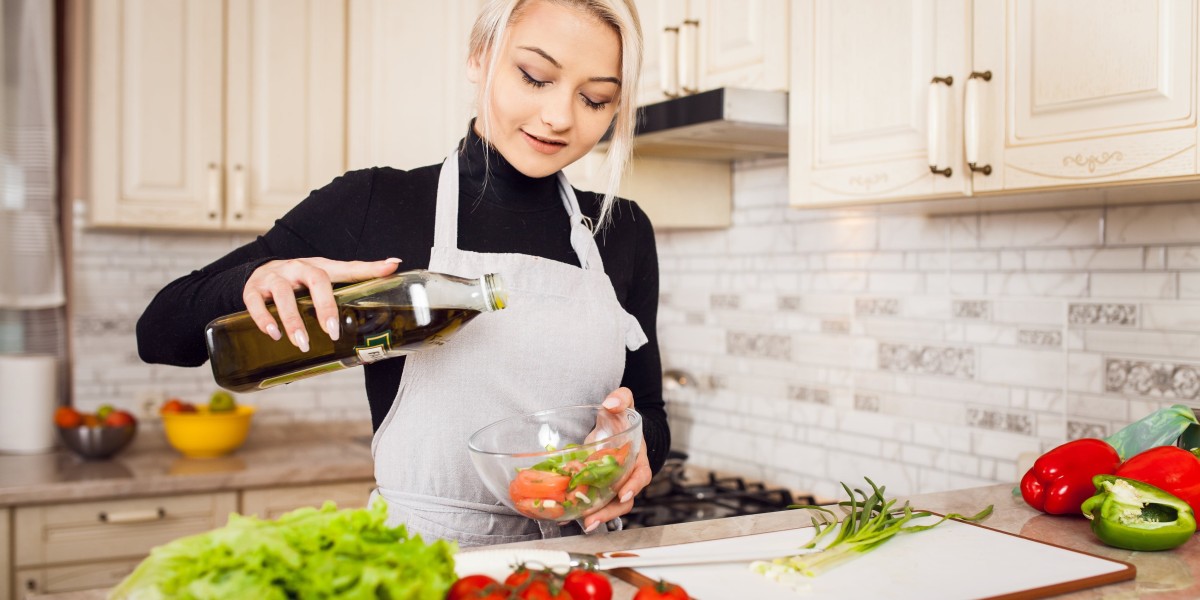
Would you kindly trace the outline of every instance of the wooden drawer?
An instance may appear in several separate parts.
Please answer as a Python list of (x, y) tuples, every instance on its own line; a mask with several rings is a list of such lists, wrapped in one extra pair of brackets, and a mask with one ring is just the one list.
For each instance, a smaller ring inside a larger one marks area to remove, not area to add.
[(74, 565), (19, 569), (15, 571), (14, 584), (14, 599), (24, 598), (28, 594), (50, 594), (113, 587), (127, 576), (143, 560), (139, 558), (114, 561), (107, 561)]
[(0, 600), (9, 600), (16, 596), (10, 596), (10, 592), (13, 588), (11, 577), (11, 558), (10, 551), (11, 545), (10, 510), (4, 507), (0, 512)]
[(337, 504), (338, 508), (362, 508), (366, 506), (369, 496), (375, 485), (374, 479), (346, 483), (247, 490), (242, 493), (242, 514), (274, 519), (287, 512), (302, 507), (320, 507), (326, 500), (331, 500)]
[(94, 562), (99, 559), (138, 558), (146, 556), (151, 548), (179, 538), (225, 525), (229, 514), (237, 510), (236, 492), (111, 500), (42, 506), (18, 507), (14, 513), (15, 551), (14, 564), (16, 568), (75, 562)]

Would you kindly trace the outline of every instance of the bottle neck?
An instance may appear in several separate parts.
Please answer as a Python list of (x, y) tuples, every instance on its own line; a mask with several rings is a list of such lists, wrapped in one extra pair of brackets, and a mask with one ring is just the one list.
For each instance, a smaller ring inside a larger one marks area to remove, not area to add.
[(496, 273), (489, 273), (480, 278), (481, 284), (486, 300), (488, 311), (494, 311), (504, 309), (507, 305), (507, 293), (504, 287), (501, 277)]

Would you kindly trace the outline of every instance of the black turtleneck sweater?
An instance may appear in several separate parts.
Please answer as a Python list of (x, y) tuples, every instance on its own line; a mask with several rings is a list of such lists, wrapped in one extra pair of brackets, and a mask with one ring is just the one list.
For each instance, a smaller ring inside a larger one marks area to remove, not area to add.
[[(310, 257), (370, 261), (394, 257), (402, 259), (400, 270), (427, 268), (433, 243), (435, 202), (440, 163), (407, 171), (381, 167), (349, 172), (316, 191), (277, 222), (268, 232), (207, 266), (174, 281), (156, 295), (137, 323), (138, 352), (145, 362), (196, 367), (208, 360), (203, 331), (207, 323), (218, 316), (245, 310), (242, 294), (247, 279), (257, 267), (271, 260)], [(493, 149), (484, 153), (484, 142), (471, 130), (466, 139), (466, 151), (460, 155), (459, 248), (482, 253), (522, 253), (576, 265), (580, 264), (569, 242), (569, 222), (553, 176), (536, 179), (521, 174)], [(642, 414), (650, 464), (657, 473), (671, 444), (661, 390), (661, 366), (656, 333), (659, 276), (655, 240), (649, 219), (633, 201), (617, 199), (612, 210), (612, 222), (596, 235), (603, 263), (621, 305), (638, 320), (650, 341), (637, 351), (628, 352), (621, 385), (632, 389), (638, 411)], [(402, 357), (364, 365), (367, 396), (376, 430), (389, 410), (398, 388), (406, 359)], [(575, 190), (583, 213), (598, 219), (601, 195)]]

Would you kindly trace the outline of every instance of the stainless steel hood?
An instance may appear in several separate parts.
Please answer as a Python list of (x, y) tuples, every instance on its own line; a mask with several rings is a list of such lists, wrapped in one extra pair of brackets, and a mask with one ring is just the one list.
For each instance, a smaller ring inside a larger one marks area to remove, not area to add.
[(732, 88), (720, 88), (644, 106), (639, 109), (639, 120), (634, 149), (635, 155), (711, 160), (735, 160), (787, 155), (788, 141), (788, 92)]

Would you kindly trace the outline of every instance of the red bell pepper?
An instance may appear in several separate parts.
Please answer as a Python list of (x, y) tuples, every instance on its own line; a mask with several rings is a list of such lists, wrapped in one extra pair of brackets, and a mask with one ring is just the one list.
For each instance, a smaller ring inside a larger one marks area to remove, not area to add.
[(1121, 463), (1120, 457), (1115, 449), (1105, 441), (1093, 437), (1069, 441), (1049, 451), (1037, 459), (1032, 468), (1023, 476), (1020, 487), (1023, 498), (1032, 507), (1049, 514), (1080, 514), (1082, 504), (1095, 493), (1096, 488), (1092, 478), (1101, 474), (1113, 474)]
[(1159, 446), (1144, 451), (1130, 458), (1116, 470), (1115, 475), (1139, 481), (1159, 488), (1185, 501), (1196, 511), (1200, 511), (1200, 459), (1194, 453), (1175, 446)]

